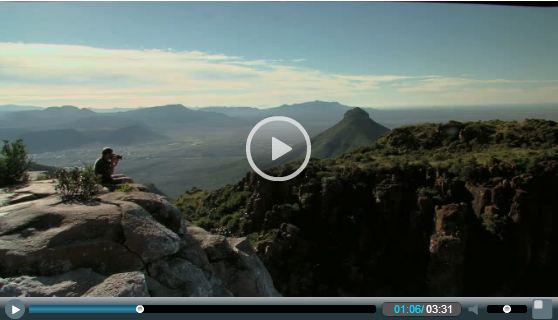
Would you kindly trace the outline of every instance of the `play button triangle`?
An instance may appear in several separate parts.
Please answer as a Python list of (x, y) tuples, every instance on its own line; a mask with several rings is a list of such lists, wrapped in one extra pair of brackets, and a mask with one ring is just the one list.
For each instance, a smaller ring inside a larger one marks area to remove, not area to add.
[(272, 161), (273, 161), (283, 156), (287, 153), (291, 151), (293, 149), (290, 146), (278, 139), (274, 137), (272, 137)]
[(15, 306), (11, 306), (11, 311), (12, 315), (14, 315), (18, 313), (20, 310), (21, 312), (21, 309)]

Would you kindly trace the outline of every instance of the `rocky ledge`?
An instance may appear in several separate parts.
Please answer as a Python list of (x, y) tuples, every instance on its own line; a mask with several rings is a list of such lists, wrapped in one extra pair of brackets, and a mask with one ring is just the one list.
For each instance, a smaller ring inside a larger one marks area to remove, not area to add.
[(148, 192), (142, 185), (134, 185), (132, 192), (113, 192), (101, 194), (91, 203), (67, 203), (61, 201), (54, 189), (54, 180), (32, 182), (25, 186), (0, 195), (0, 296), (243, 296), (278, 296), (269, 274), (245, 238), (230, 238), (212, 234), (187, 222), (181, 214), (165, 197)]

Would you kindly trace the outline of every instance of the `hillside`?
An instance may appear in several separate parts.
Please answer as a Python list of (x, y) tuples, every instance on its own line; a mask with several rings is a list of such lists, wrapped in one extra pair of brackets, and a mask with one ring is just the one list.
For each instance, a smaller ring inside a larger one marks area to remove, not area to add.
[(418, 125), (395, 129), (374, 144), (333, 159), (311, 161), (302, 175), (285, 183), (272, 183), (251, 173), (237, 183), (212, 192), (191, 189), (176, 202), (187, 218), (204, 227), (223, 234), (249, 237), (270, 273), (278, 290), (287, 296), (501, 296), (556, 295), (555, 267), (558, 263), (558, 248), (557, 219), (553, 219), (558, 203), (558, 127), (554, 121), (528, 120), (520, 122), (495, 121)]
[[(108, 145), (116, 148), (118, 153), (125, 155), (125, 159), (119, 167), (119, 171), (133, 176), (141, 183), (155, 183), (166, 194), (174, 198), (193, 187), (214, 189), (238, 180), (247, 169), (244, 152), (245, 140), (252, 126), (260, 120), (271, 115), (282, 115), (292, 117), (303, 124), (313, 138), (338, 122), (351, 107), (335, 102), (311, 101), (266, 109), (225, 107), (194, 109), (178, 105), (170, 105), (139, 109), (126, 109), (121, 112), (99, 113), (91, 109), (83, 109), (72, 107), (62, 107), (0, 114), (0, 139), (12, 140), (22, 137), (36, 161), (48, 165), (60, 167), (80, 166), (95, 161), (101, 148)], [(533, 115), (554, 120), (558, 107), (532, 105), (520, 107), (509, 106), (495, 107), (477, 107), (414, 109), (379, 109), (361, 108), (371, 114), (375, 121), (389, 128), (412, 122), (444, 121), (448, 119), (482, 119), (488, 117), (521, 119)], [(125, 134), (117, 133), (124, 128), (143, 128), (141, 132)]]
[(137, 109), (113, 114), (106, 114), (104, 115), (143, 123), (154, 128), (167, 129), (170, 127), (189, 128), (187, 127), (198, 128), (203, 128), (207, 126), (206, 130), (213, 128), (227, 127), (232, 126), (238, 126), (241, 122), (226, 115), (215, 112), (200, 110), (194, 110), (179, 104), (175, 105), (168, 105)]
[(145, 126), (137, 125), (133, 125), (114, 129), (90, 130), (81, 131), (74, 129), (51, 129), (25, 132), (15, 136), (21, 138), (26, 144), (28, 149), (31, 153), (50, 152), (67, 149), (88, 146), (103, 145), (126, 146), (156, 141), (164, 139), (165, 137), (154, 132)]
[(62, 202), (55, 190), (54, 180), (43, 180), (10, 189), (0, 190), (0, 258), (3, 262), (0, 266), (0, 297), (76, 297), (83, 296), (96, 297), (119, 296), (124, 297), (169, 296), (278, 296), (267, 271), (245, 238), (226, 237), (209, 233), (201, 228), (192, 226), (166, 198), (149, 192), (145, 186), (132, 184), (129, 192), (104, 192), (91, 202)]
[(62, 106), (60, 107), (53, 107), (37, 110), (29, 110), (14, 112), (10, 112), (3, 115), (0, 119), (0, 126), (6, 128), (54, 128), (58, 127), (63, 128), (68, 128), (66, 125), (67, 123), (95, 115), (94, 111), (84, 108), (80, 108), (73, 106)]
[(338, 156), (346, 152), (351, 151), (359, 147), (370, 145), (377, 139), (390, 130), (372, 120), (367, 112), (359, 108), (355, 108), (348, 111), (344, 114), (343, 119), (332, 127), (312, 139), (312, 156), (319, 158), (328, 158)]

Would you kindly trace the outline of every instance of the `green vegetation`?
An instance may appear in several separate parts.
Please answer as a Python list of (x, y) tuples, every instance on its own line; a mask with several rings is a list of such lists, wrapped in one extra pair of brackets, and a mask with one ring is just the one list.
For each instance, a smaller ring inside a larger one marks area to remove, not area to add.
[(89, 201), (93, 199), (95, 195), (99, 192), (98, 177), (95, 175), (93, 166), (88, 165), (84, 168), (60, 169), (55, 174), (57, 181), (55, 187), (56, 191), (61, 194), (61, 198), (65, 201)]
[(127, 183), (123, 183), (114, 190), (116, 192), (125, 192), (123, 193), (131, 192), (135, 190), (131, 185)]
[[(416, 194), (433, 199), (436, 204), (443, 203), (450, 195), (434, 183), (439, 178), (452, 183), (480, 184), (490, 182), (494, 177), (509, 178), (527, 173), (541, 172), (548, 160), (558, 160), (558, 127), (556, 122), (543, 120), (507, 121), (495, 120), (463, 123), (453, 121), (446, 124), (425, 124), (395, 129), (369, 146), (363, 147), (334, 159), (312, 160), (301, 177), (290, 182), (295, 196), (292, 205), (303, 207), (314, 198), (329, 199), (328, 193), (340, 188), (342, 184), (353, 185), (355, 189), (372, 188), (377, 195), (381, 197), (383, 185), (388, 184), (392, 178), (413, 181)], [(178, 199), (177, 205), (189, 220), (205, 228), (246, 235), (261, 231), (252, 227), (247, 207), (248, 201), (255, 190), (248, 187), (245, 179), (234, 185), (228, 185), (213, 192), (194, 189), (186, 193)], [(483, 217), (485, 227), (498, 236), (502, 225), (501, 218), (492, 212)], [(276, 173), (296, 164), (291, 163), (271, 170)]]
[(4, 187), (28, 180), (26, 171), (29, 167), (30, 163), (23, 140), (18, 140), (14, 142), (4, 141), (4, 143), (0, 153), (0, 187)]
[(424, 165), (434, 168), (440, 173), (447, 173), (468, 180), (477, 179), (480, 167), (493, 165), (497, 162), (504, 162), (514, 166), (519, 171), (533, 169), (536, 164), (545, 159), (554, 159), (558, 153), (558, 127), (555, 122), (543, 120), (526, 120), (522, 122), (507, 122), (496, 120), (465, 123), (453, 122), (446, 124), (427, 124), (400, 128), (381, 138), (373, 145), (345, 155), (339, 160), (343, 163), (355, 163), (361, 167), (372, 162), (377, 168), (390, 169), (400, 166)]
[[(229, 185), (222, 188), (226, 192), (215, 194), (218, 196), (208, 198), (209, 192), (194, 188), (188, 191), (177, 200), (176, 204), (182, 211), (193, 223), (210, 230), (221, 227), (227, 230), (236, 232), (243, 228), (245, 211), (243, 209), (251, 192), (247, 191), (238, 191)], [(208, 212), (199, 209), (205, 206), (205, 201), (216, 202), (220, 204), (216, 207)]]

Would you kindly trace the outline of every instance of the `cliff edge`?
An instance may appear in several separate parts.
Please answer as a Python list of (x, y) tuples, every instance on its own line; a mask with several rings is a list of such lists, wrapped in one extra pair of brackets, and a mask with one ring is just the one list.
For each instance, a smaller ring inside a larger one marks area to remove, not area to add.
[(0, 199), (0, 296), (165, 296), (277, 296), (271, 277), (245, 238), (230, 238), (213, 234), (191, 224), (183, 218), (181, 212), (168, 202), (165, 197), (148, 192), (145, 186), (134, 184), (131, 192), (111, 192), (102, 194), (90, 203), (67, 203), (61, 201), (54, 188), (54, 180), (34, 181), (15, 190), (3, 191)]

